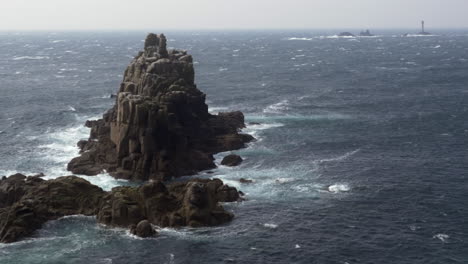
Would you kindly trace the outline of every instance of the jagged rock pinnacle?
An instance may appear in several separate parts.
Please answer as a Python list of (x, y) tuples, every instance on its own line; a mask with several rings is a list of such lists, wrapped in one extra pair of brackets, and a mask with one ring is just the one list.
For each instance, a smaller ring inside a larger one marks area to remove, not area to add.
[(150, 32), (145, 41), (144, 50), (137, 55), (127, 68), (114, 107), (105, 114), (102, 119), (87, 123), (91, 128), (91, 134), (88, 141), (80, 141), (81, 155), (70, 162), (68, 168), (72, 173), (94, 175), (105, 170), (115, 177), (136, 180), (144, 180), (153, 179), (164, 180), (179, 176), (193, 174), (199, 171), (215, 167), (212, 154), (244, 147), (245, 143), (253, 139), (250, 135), (237, 133), (244, 125), (244, 117), (241, 112), (225, 113), (218, 115), (210, 115), (205, 100), (205, 94), (198, 89), (194, 81), (193, 58), (184, 50), (167, 50), (166, 38), (163, 34), (157, 35)]

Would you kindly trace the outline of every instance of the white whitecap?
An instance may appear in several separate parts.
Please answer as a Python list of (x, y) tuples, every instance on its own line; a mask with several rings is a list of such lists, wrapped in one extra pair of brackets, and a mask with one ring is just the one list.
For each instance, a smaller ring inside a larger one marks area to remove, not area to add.
[(21, 56), (19, 57), (14, 57), (13, 60), (39, 60), (48, 59), (51, 57), (45, 56)]
[(309, 41), (313, 40), (313, 38), (299, 37), (291, 37), (286, 40), (298, 40), (305, 41)]
[(351, 151), (344, 154), (340, 156), (331, 158), (327, 158), (318, 160), (316, 161), (320, 163), (327, 162), (332, 162), (341, 161), (346, 159), (352, 156), (360, 151), (360, 149), (356, 149), (356, 150)]
[(224, 112), (229, 110), (229, 108), (227, 107), (209, 107), (208, 109), (209, 113), (214, 114), (216, 114), (220, 112)]
[(450, 237), (449, 235), (441, 233), (435, 235), (434, 234), (433, 239), (438, 239), (444, 243), (448, 242), (447, 241)]
[(275, 114), (280, 113), (284, 111), (289, 110), (289, 100), (283, 100), (277, 103), (273, 104), (272, 104), (263, 109), (263, 112), (266, 113), (273, 113)]
[(274, 229), (275, 229), (279, 226), (277, 224), (271, 223), (265, 223), (263, 226), (267, 228)]
[(328, 187), (328, 191), (332, 193), (348, 192), (350, 189), (350, 187), (346, 184), (333, 184)]

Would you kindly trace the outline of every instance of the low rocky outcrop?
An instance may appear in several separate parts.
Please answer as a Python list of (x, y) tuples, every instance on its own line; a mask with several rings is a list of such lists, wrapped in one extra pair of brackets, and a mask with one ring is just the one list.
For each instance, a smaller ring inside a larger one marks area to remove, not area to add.
[(247, 183), (245, 184), (253, 183), (253, 180), (249, 179), (241, 178), (239, 180), (240, 183)]
[(109, 226), (129, 228), (132, 234), (144, 237), (152, 236), (156, 234), (152, 226), (171, 227), (191, 226), (192, 227), (220, 225), (229, 221), (233, 218), (233, 214), (225, 210), (220, 203), (240, 200), (239, 192), (235, 188), (224, 185), (220, 179), (193, 179), (187, 182), (180, 182), (166, 185), (160, 181), (153, 181), (139, 187), (117, 187), (107, 192), (83, 179), (75, 176), (60, 177), (52, 180), (44, 180), (38, 177), (29, 177), (18, 174), (0, 181), (0, 242), (6, 243), (13, 242), (30, 235), (47, 221), (57, 219), (64, 216), (80, 214), (85, 215), (96, 215), (98, 222)]
[(132, 225), (130, 228), (130, 233), (137, 236), (145, 238), (155, 236), (157, 233), (148, 220), (142, 220), (136, 225)]
[(44, 180), (38, 177), (28, 177), (17, 174), (0, 181), (0, 242), (13, 242), (23, 237), (30, 235), (32, 232), (41, 227), (44, 222), (68, 215), (80, 214), (85, 215), (94, 215), (98, 212), (96, 207), (105, 193), (102, 189), (89, 183), (85, 180), (74, 176), (63, 177), (52, 180)]
[(344, 37), (354, 37), (355, 35), (349, 32), (342, 32), (337, 36)]
[(230, 155), (225, 156), (221, 162), (221, 165), (230, 166), (236, 166), (240, 165), (243, 161), (243, 159), (238, 155), (234, 154), (230, 154)]
[(106, 113), (102, 119), (86, 122), (86, 126), (91, 128), (90, 139), (77, 143), (81, 150), (80, 155), (69, 162), (68, 169), (76, 174), (95, 175), (107, 170), (113, 177), (134, 180), (165, 180), (175, 177), (194, 174), (199, 171), (215, 167), (213, 154), (245, 147), (246, 142), (253, 140), (252, 136), (238, 132), (244, 125), (244, 115), (240, 112), (221, 113), (217, 115), (211, 115), (205, 102), (205, 94), (196, 88), (192, 56), (181, 50), (168, 50), (165, 35), (148, 34), (144, 48), (127, 67), (116, 100), (115, 106)]

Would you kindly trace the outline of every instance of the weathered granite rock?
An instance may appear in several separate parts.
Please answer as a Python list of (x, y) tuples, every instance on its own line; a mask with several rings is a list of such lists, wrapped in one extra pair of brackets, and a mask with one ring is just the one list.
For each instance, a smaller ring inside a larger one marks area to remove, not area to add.
[[(148, 220), (151, 223), (159, 226), (166, 227), (193, 226), (191, 227), (206, 226), (212, 226), (222, 224), (231, 220), (234, 216), (223, 209), (219, 202), (228, 202), (237, 201), (239, 197), (238, 191), (234, 188), (223, 185), (222, 181), (216, 179), (212, 180), (193, 179), (187, 182), (177, 183), (166, 186), (160, 181), (151, 182), (138, 188), (130, 187), (116, 187), (104, 197), (104, 201), (100, 206), (97, 218), (99, 222), (107, 225), (127, 228), (144, 220)], [(225, 190), (228, 189), (229, 193)]]
[(243, 160), (239, 155), (234, 154), (230, 154), (230, 155), (225, 156), (221, 162), (222, 165), (229, 166), (237, 166), (241, 164)]
[(130, 233), (132, 233), (134, 235), (145, 238), (147, 237), (151, 237), (155, 235), (156, 235), (156, 231), (154, 229), (151, 225), (151, 223), (147, 220), (142, 220), (136, 225), (132, 225), (130, 228)]
[(185, 51), (177, 50), (167, 50), (165, 35), (149, 34), (145, 42), (145, 50), (139, 53), (127, 68), (114, 106), (99, 120), (86, 122), (86, 126), (91, 128), (90, 138), (85, 142), (80, 141), (81, 156), (74, 158), (68, 165), (68, 170), (78, 174), (95, 175), (105, 170), (115, 177), (134, 180), (164, 180), (184, 175), (190, 175), (202, 170), (214, 168), (213, 153), (243, 148), (246, 142), (253, 140), (252, 136), (238, 133), (244, 126), (244, 117), (241, 112), (223, 113), (211, 115), (205, 102), (205, 94), (198, 90), (194, 82), (193, 58)]
[(4, 180), (0, 181), (0, 242), (13, 242), (23, 237), (30, 235), (32, 232), (41, 227), (44, 222), (68, 215), (80, 214), (87, 215), (94, 215), (98, 212), (96, 205), (99, 204), (101, 198), (105, 193), (102, 189), (89, 183), (85, 180), (74, 176), (63, 177), (56, 179), (47, 181), (37, 177), (27, 177), (11, 176)]
[(107, 225), (128, 228), (136, 235), (144, 237), (155, 235), (151, 223), (163, 227), (171, 227), (190, 226), (194, 227), (219, 225), (228, 222), (233, 218), (233, 214), (224, 210), (220, 203), (240, 200), (239, 193), (235, 188), (224, 185), (221, 180), (193, 179), (187, 182), (174, 183), (167, 186), (160, 181), (153, 181), (139, 187), (117, 187), (107, 192), (83, 179), (75, 176), (68, 176), (50, 180), (44, 180), (38, 177), (27, 177), (18, 173), (0, 181), (0, 242), (7, 243), (16, 241), (30, 234), (41, 227), (44, 222), (68, 215), (97, 215), (98, 222)]

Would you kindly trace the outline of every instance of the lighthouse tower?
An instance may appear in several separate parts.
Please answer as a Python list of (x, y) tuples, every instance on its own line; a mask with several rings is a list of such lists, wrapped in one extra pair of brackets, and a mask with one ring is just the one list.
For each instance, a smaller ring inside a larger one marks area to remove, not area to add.
[(418, 34), (423, 35), (431, 35), (431, 33), (425, 31), (425, 23), (423, 19), (421, 22), (421, 29), (422, 31)]

